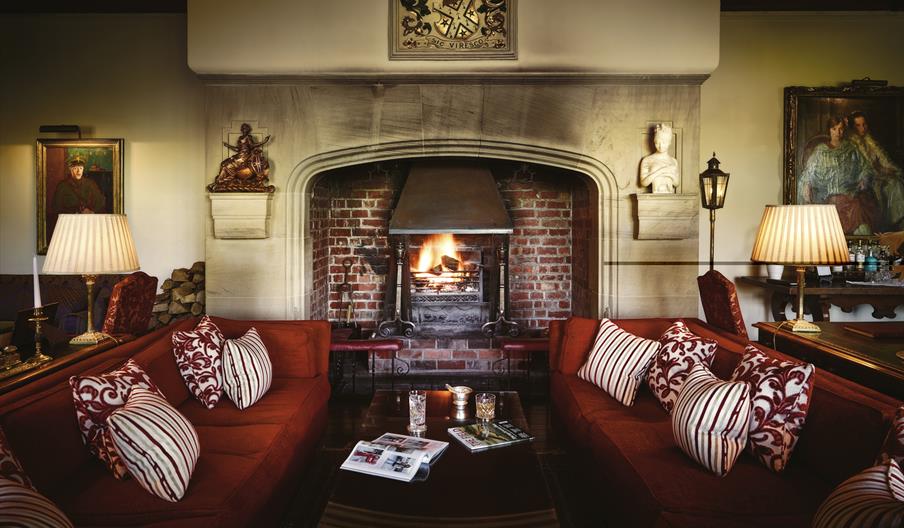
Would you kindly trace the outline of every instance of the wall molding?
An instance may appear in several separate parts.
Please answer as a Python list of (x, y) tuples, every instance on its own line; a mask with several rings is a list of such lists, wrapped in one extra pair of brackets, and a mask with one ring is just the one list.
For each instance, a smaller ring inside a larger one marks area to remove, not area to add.
[(353, 73), (326, 72), (315, 74), (291, 75), (254, 74), (242, 75), (200, 74), (199, 78), (206, 84), (211, 86), (226, 85), (252, 85), (269, 84), (318, 85), (433, 84), (456, 85), (664, 85), (699, 86), (709, 78), (710, 74), (614, 74), (543, 72), (527, 73), (523, 72), (503, 73), (458, 72), (440, 73)]

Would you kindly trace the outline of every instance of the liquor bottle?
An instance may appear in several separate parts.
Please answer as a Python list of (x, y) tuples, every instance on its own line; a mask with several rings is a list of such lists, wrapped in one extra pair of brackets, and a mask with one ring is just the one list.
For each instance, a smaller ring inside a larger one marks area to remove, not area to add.
[(855, 257), (857, 270), (863, 270), (866, 257), (865, 248), (863, 247), (863, 243), (862, 239), (858, 241), (857, 251), (856, 249)]

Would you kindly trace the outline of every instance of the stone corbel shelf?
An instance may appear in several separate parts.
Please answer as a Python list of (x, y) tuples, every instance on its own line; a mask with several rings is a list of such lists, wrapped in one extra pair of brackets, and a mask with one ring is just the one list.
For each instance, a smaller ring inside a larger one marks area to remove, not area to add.
[(273, 194), (266, 192), (229, 192), (215, 193), (211, 192), (209, 196), (211, 203), (211, 213), (213, 220), (213, 233), (215, 238), (222, 239), (257, 239), (270, 238), (270, 205)]
[(636, 238), (640, 240), (671, 240), (697, 238), (698, 229), (699, 197), (694, 194), (661, 194), (647, 193), (643, 194), (635, 194), (637, 215), (638, 220)]

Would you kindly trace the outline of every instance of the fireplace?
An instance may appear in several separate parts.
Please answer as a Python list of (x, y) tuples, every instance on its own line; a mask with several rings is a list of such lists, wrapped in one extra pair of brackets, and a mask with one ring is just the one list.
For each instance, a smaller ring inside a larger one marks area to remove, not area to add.
[[(592, 316), (596, 299), (593, 290), (595, 268), (595, 185), (580, 173), (554, 167), (496, 159), (481, 159), (479, 165), (489, 185), (477, 194), (494, 196), (497, 223), (478, 225), (475, 206), (467, 206), (441, 192), (439, 201), (421, 209), (448, 218), (447, 203), (467, 213), (468, 226), (403, 224), (399, 210), (420, 166), (454, 167), (467, 160), (438, 157), (394, 160), (351, 166), (322, 173), (312, 187), (310, 202), (310, 225), (313, 271), (312, 316), (329, 319), (336, 325), (347, 325), (350, 306), (354, 323), (366, 334), (376, 332), (381, 322), (395, 321), (395, 297), (406, 297), (399, 320), (412, 323), (410, 337), (392, 330), (406, 341), (400, 357), (410, 362), (412, 370), (488, 371), (501, 356), (497, 343), (483, 332), (485, 324), (499, 320), (499, 299), (504, 303), (507, 321), (518, 324), (493, 330), (494, 336), (508, 335), (513, 327), (524, 336), (539, 336), (552, 319), (561, 319), (573, 314)], [(440, 178), (435, 174), (425, 180), (435, 188), (437, 182), (461, 182), (452, 176)], [(412, 275), (408, 283), (396, 282), (393, 276)], [(500, 296), (500, 286), (507, 286), (507, 296)], [(378, 371), (383, 370), (383, 359), (377, 358)], [(420, 250), (431, 246), (432, 257)], [(398, 258), (406, 260), (400, 271)]]
[(513, 226), (493, 176), (484, 162), (465, 160), (426, 160), (412, 164), (389, 223), (390, 244), (393, 248), (390, 267), (393, 272), (386, 282), (385, 318), (378, 327), (378, 334), (383, 337), (395, 335), (414, 336), (457, 336), (483, 332), (488, 338), (502, 331), (513, 336), (518, 334), (518, 324), (506, 319), (508, 292), (506, 252)]

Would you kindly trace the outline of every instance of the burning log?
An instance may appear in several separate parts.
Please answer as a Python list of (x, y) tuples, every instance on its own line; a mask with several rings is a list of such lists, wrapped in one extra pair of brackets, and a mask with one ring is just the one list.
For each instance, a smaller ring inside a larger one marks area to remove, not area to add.
[(442, 274), (443, 271), (441, 263), (436, 265), (430, 269), (430, 273), (431, 273), (438, 276)]
[(461, 263), (458, 259), (444, 254), (441, 258), (442, 264), (443, 266), (452, 271), (458, 271)]

